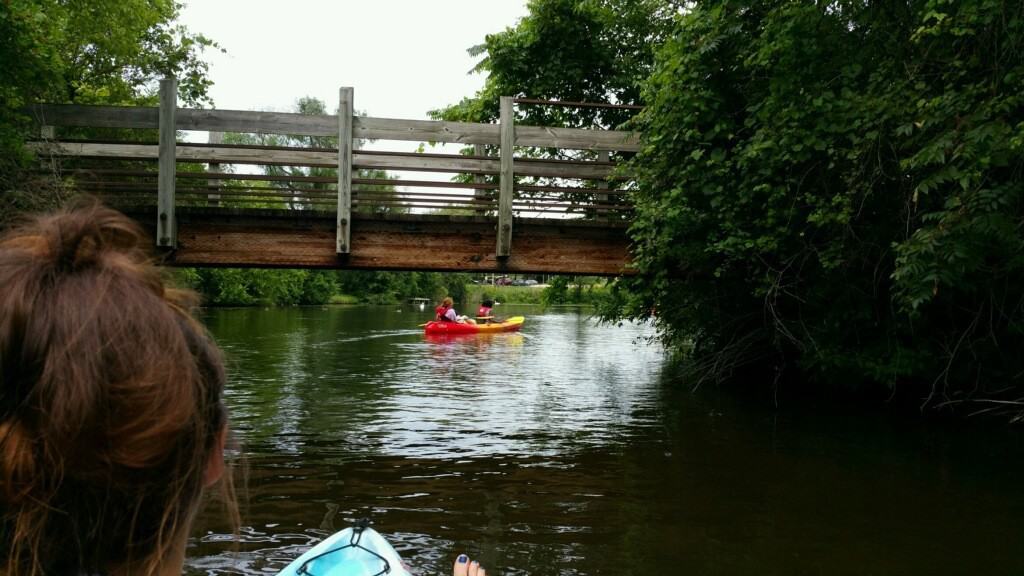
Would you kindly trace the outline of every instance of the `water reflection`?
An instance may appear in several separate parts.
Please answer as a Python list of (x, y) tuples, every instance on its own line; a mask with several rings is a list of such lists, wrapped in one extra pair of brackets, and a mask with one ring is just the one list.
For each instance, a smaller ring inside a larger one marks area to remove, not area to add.
[(394, 313), (389, 309), (334, 309), (242, 310), (211, 312), (210, 324), (231, 358), (232, 384), (229, 396), (235, 424), (246, 444), (272, 444), (275, 451), (295, 455), (309, 440), (338, 445), (338, 456), (350, 456), (353, 451), (416, 458), (447, 458), (509, 454), (554, 454), (589, 443), (604, 444), (614, 437), (614, 427), (632, 422), (634, 406), (650, 403), (662, 358), (658, 348), (633, 343), (644, 330), (639, 327), (610, 332), (578, 314), (535, 315), (527, 324), (528, 332), (430, 338), (410, 327), (419, 317)]
[(417, 327), (424, 316), (387, 308), (353, 308), (210, 311), (206, 319), (232, 361), (228, 400), (249, 460), (248, 503), (239, 553), (232, 552), (215, 510), (205, 512), (188, 555), (190, 573), (274, 573), (316, 540), (358, 518), (369, 517), (422, 574), (442, 573), (459, 550), (482, 558), (494, 574), (887, 574), (1022, 573), (1024, 560), (1018, 553), (1024, 530), (1024, 449), (1019, 433), (955, 428), (824, 410), (780, 411), (708, 390), (698, 395), (666, 382), (661, 350), (637, 341), (650, 332), (644, 326), (598, 326), (583, 313), (528, 311), (523, 332), (428, 341)]

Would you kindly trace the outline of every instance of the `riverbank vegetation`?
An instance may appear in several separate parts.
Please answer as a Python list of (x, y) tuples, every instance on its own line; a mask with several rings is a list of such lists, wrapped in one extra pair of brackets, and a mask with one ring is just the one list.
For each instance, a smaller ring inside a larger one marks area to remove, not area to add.
[[(610, 100), (647, 106), (628, 126), (643, 131), (643, 148), (623, 170), (636, 178), (636, 217), (631, 229), (637, 275), (617, 281), (606, 318), (654, 318), (667, 345), (688, 355), (701, 377), (721, 380), (745, 370), (772, 384), (788, 379), (819, 387), (872, 389), (925, 406), (967, 405), (982, 410), (1022, 397), (1024, 315), (1024, 3), (995, 0), (919, 0), (908, 2), (696, 2), (666, 14), (663, 3), (610, 0), (533, 0), (529, 15), (515, 27), (485, 39), (479, 70), (489, 75), (484, 88), (474, 97), (437, 113), (442, 118), (475, 120), (493, 114), (500, 94), (563, 100)], [(545, 123), (614, 125), (618, 120), (594, 111), (562, 115), (554, 109), (543, 112)]]
[(397, 272), (338, 270), (295, 270), (216, 268), (184, 268), (177, 271), (180, 283), (198, 291), (203, 297), (204, 304), (212, 306), (281, 306), (323, 304), (354, 304), (358, 303), (385, 304), (397, 303), (409, 298), (426, 298), (437, 301), (449, 294), (458, 301), (466, 300), (466, 284), (471, 281), (467, 274), (444, 274), (433, 272)]
[(596, 305), (608, 294), (607, 285), (603, 280), (591, 277), (552, 276), (547, 285), (525, 286), (471, 284), (467, 286), (466, 302), (479, 302), (487, 298), (506, 304), (557, 305)]
[(183, 268), (175, 271), (179, 283), (197, 291), (202, 295), (204, 304), (211, 306), (282, 306), (336, 304), (397, 304), (412, 298), (425, 298), (437, 303), (446, 295), (462, 305), (474, 307), (487, 298), (506, 304), (566, 305), (596, 305), (609, 294), (605, 280), (586, 277), (577, 278), (561, 276), (553, 277), (547, 286), (497, 286), (474, 282), (473, 276), (464, 273), (356, 271), (348, 270), (296, 270), (217, 268)]

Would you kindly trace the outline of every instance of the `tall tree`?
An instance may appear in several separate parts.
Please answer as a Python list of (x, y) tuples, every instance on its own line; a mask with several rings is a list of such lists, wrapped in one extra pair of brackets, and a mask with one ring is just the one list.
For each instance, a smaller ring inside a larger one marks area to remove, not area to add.
[(20, 171), (29, 159), (22, 146), (32, 122), (22, 111), (23, 107), (34, 102), (105, 104), (151, 104), (155, 102), (156, 82), (161, 76), (174, 75), (179, 79), (179, 94), (183, 102), (193, 105), (209, 104), (207, 65), (202, 59), (203, 50), (217, 47), (210, 39), (190, 32), (176, 21), (182, 5), (174, 0), (4, 0), (0, 6), (0, 109), (0, 213), (9, 214), (15, 209), (37, 207), (48, 199), (33, 191), (20, 190), (25, 186)]
[[(528, 4), (528, 14), (513, 27), (486, 37), (483, 43), (470, 49), (470, 54), (483, 57), (472, 71), (487, 74), (483, 88), (472, 97), (431, 113), (436, 118), (455, 121), (490, 122), (498, 118), (500, 95), (559, 100), (641, 104), (641, 85), (651, 70), (655, 50), (670, 29), (676, 8), (662, 0), (531, 0)], [(632, 114), (623, 110), (529, 106), (519, 110), (519, 119), (528, 124), (552, 126), (613, 128), (625, 122)]]

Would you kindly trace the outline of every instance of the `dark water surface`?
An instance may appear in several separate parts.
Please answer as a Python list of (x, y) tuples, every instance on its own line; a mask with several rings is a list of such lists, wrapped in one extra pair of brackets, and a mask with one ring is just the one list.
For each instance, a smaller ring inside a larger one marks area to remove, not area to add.
[(1019, 431), (827, 410), (776, 410), (768, 403), (741, 402), (712, 388), (695, 394), (670, 378), (661, 349), (638, 340), (652, 332), (645, 326), (599, 326), (584, 313), (509, 307), (504, 313), (525, 312), (524, 332), (428, 342), (417, 327), (425, 315), (392, 307), (210, 310), (204, 319), (227, 352), (231, 369), (228, 400), (250, 472), (239, 551), (231, 551), (232, 536), (213, 506), (203, 514), (189, 552), (188, 573), (273, 574), (321, 537), (367, 516), (421, 575), (444, 574), (460, 550), (483, 560), (489, 575), (824, 574), (1024, 574), (1024, 441)]

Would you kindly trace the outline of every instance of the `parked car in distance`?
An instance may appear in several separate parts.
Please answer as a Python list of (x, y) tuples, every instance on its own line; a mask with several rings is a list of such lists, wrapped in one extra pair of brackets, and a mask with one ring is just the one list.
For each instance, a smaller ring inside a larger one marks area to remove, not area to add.
[(513, 283), (512, 279), (506, 276), (507, 277), (501, 277), (494, 280), (494, 284), (503, 286), (504, 285), (512, 285)]
[(537, 281), (532, 279), (516, 279), (512, 284), (516, 286), (532, 286), (537, 284)]

